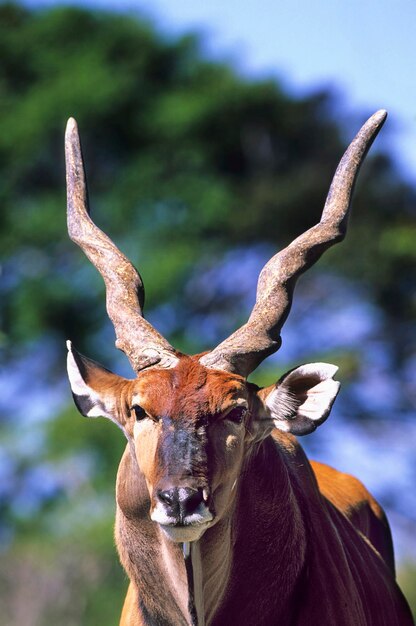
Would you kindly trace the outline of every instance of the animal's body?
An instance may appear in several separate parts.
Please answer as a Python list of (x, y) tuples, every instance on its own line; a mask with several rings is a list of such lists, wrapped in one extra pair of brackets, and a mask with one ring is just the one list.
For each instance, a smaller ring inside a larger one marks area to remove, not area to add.
[[(205, 623), (220, 626), (230, 624), (269, 626), (286, 625), (359, 626), (363, 625), (396, 626), (412, 623), (406, 604), (396, 584), (392, 584), (392, 553), (390, 533), (381, 508), (358, 480), (322, 464), (310, 464), (296, 439), (292, 435), (275, 431), (254, 448), (246, 459), (227, 512), (222, 521), (206, 531), (192, 548), (191, 555), (198, 586), (196, 596), (198, 609), (204, 615)], [(121, 560), (132, 582), (126, 601), (121, 622), (122, 626), (153, 624), (190, 624), (191, 620), (188, 610), (188, 585), (181, 545), (172, 543), (149, 519), (150, 500), (144, 477), (134, 467), (135, 463), (128, 446), (120, 465), (117, 483), (117, 507), (116, 540)], [(371, 539), (378, 543), (380, 553), (374, 548)]]
[(352, 189), (361, 162), (386, 116), (380, 111), (365, 124), (345, 154), (335, 174), (320, 223), (306, 232), (268, 262), (260, 274), (256, 304), (247, 323), (209, 353), (189, 357), (177, 351), (142, 317), (143, 285), (135, 268), (89, 218), (81, 152), (75, 123), (70, 121), (67, 132), (68, 224), (71, 237), (79, 244), (103, 276), (107, 289), (107, 309), (116, 329), (117, 346), (125, 352), (137, 374), (134, 380), (123, 379), (78, 353), (69, 342), (68, 371), (75, 402), (83, 416), (107, 416), (123, 430), (128, 443), (119, 468), (117, 482), (116, 543), (122, 563), (131, 581), (122, 613), (120, 626), (409, 626), (413, 623), (409, 608), (395, 580), (393, 551), (388, 523), (380, 506), (358, 480), (322, 464), (309, 462), (295, 436), (310, 433), (327, 419), (340, 386), (333, 378), (338, 368), (321, 362), (295, 368), (270, 387), (260, 389), (246, 378), (263, 359), (281, 346), (280, 331), (289, 311), (296, 279), (331, 245), (344, 237)]

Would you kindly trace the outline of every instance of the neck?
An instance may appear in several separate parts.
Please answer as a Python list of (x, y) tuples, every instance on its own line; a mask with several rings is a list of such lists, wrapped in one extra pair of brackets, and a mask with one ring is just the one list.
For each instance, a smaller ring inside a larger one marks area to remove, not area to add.
[(163, 563), (162, 570), (167, 575), (164, 584), (164, 589), (170, 593), (174, 601), (180, 609), (185, 623), (194, 626), (203, 626), (210, 623), (222, 602), (224, 593), (227, 588), (232, 563), (231, 552), (232, 543), (229, 523), (221, 520), (203, 535), (200, 540), (184, 544), (174, 544), (159, 530), (158, 535), (158, 551), (162, 558)]
[[(218, 623), (228, 623), (231, 615), (236, 623), (262, 623), (258, 616), (259, 599), (253, 595), (253, 589), (257, 589), (267, 600), (267, 611), (270, 611), (269, 621), (264, 617), (264, 623), (290, 623), (291, 616), (288, 612), (305, 561), (306, 545), (306, 535), (296, 490), (290, 468), (293, 461), (289, 459), (293, 451), (276, 446), (272, 438), (268, 437), (254, 449), (240, 478), (236, 505), (232, 520), (232, 545), (230, 549), (232, 556), (227, 596), (224, 600)], [(241, 606), (241, 598), (252, 599), (252, 605), (249, 600), (243, 610)]]
[[(147, 613), (151, 615), (152, 607), (162, 607), (166, 614), (155, 614), (156, 621), (192, 626), (204, 626), (215, 621), (219, 623), (257, 623), (254, 605), (251, 613), (241, 614), (241, 598), (251, 598), (254, 589), (261, 589), (266, 596), (273, 599), (271, 609), (278, 616), (286, 616), (285, 607), (293, 593), (303, 565), (305, 548), (305, 535), (303, 525), (287, 472), (282, 470), (274, 444), (270, 441), (262, 443), (256, 453), (250, 457), (237, 485), (234, 503), (225, 515), (196, 542), (188, 544), (173, 544), (148, 517), (148, 503), (143, 504), (131, 517), (132, 511), (127, 508), (128, 520), (122, 509), (126, 509), (125, 498), (118, 489), (117, 542), (121, 559), (134, 585), (139, 591), (139, 609), (144, 602)], [(128, 502), (139, 502), (147, 487), (137, 479), (133, 493), (129, 494)], [(126, 464), (125, 473), (121, 463), (118, 483), (125, 489), (127, 485), (123, 477), (132, 470)], [(151, 561), (148, 547), (150, 542), (153, 557)]]

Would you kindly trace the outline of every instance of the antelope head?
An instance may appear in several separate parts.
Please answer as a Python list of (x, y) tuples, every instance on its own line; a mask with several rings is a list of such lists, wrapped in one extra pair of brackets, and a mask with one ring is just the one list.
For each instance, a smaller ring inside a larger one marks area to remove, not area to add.
[(223, 516), (232, 504), (245, 458), (252, 446), (266, 437), (274, 428), (297, 435), (310, 433), (327, 418), (339, 388), (339, 383), (333, 380), (337, 367), (322, 363), (305, 365), (291, 371), (275, 384), (262, 389), (247, 381), (249, 374), (268, 356), (280, 348), (282, 327), (290, 311), (294, 289), (298, 277), (317, 261), (326, 249), (345, 237), (353, 187), (360, 167), (387, 114), (380, 110), (365, 123), (345, 153), (334, 175), (320, 222), (308, 230), (268, 261), (259, 276), (256, 301), (247, 323), (207, 354), (189, 356), (179, 352), (143, 318), (144, 287), (139, 273), (108, 237), (93, 223), (89, 215), (85, 173), (76, 122), (69, 119), (66, 135), (66, 155), (68, 202), (68, 229), (71, 239), (79, 245), (101, 274), (105, 282), (107, 311), (116, 331), (116, 346), (126, 354), (137, 377), (133, 380), (124, 379), (78, 353), (68, 341), (68, 372), (75, 403), (83, 416), (107, 416), (122, 429), (130, 444), (136, 470), (142, 473), (146, 481), (150, 503), (149, 516), (175, 542), (195, 541)]

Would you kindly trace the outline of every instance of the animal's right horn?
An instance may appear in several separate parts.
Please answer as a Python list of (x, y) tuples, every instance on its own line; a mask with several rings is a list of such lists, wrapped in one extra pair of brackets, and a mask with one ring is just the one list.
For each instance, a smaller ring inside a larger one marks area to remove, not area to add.
[(106, 304), (108, 314), (114, 326), (116, 334), (116, 346), (126, 354), (134, 370), (138, 371), (156, 364), (160, 367), (172, 367), (177, 361), (176, 352), (163, 336), (156, 331), (143, 317), (144, 289), (140, 275), (128, 259), (118, 249), (115, 245), (92, 221), (89, 214), (87, 186), (80, 142), (76, 121), (71, 117), (67, 124), (65, 140), (67, 190), (67, 216), (69, 237), (78, 244), (103, 277), (106, 287)]

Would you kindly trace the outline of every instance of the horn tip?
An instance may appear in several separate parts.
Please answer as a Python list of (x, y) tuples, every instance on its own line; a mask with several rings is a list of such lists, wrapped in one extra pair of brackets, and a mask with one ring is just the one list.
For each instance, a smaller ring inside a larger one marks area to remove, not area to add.
[(383, 124), (386, 119), (388, 115), (388, 111), (384, 109), (380, 109), (374, 113), (371, 119), (375, 122), (379, 124)]
[(75, 119), (76, 118), (70, 117), (67, 122), (66, 129), (66, 137), (69, 137), (73, 132), (77, 132), (78, 130), (77, 123)]

